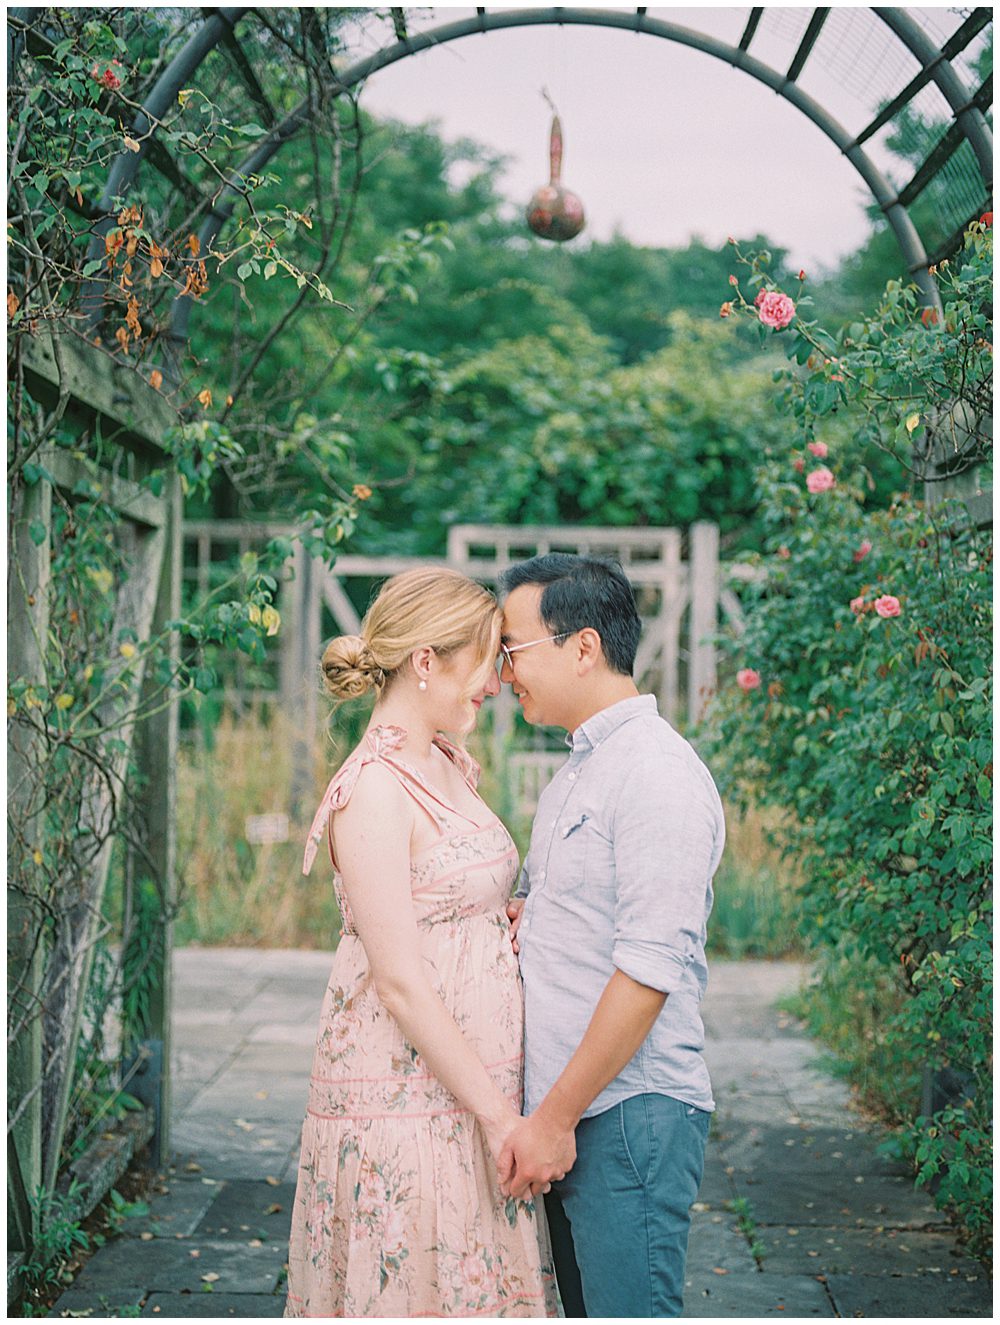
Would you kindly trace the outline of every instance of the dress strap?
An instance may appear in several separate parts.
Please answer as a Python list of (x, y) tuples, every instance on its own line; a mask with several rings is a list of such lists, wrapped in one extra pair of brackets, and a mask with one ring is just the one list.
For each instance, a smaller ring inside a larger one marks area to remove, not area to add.
[[(330, 822), (334, 813), (345, 806), (354, 790), (363, 767), (370, 762), (380, 762), (392, 769), (407, 792), (433, 820), (439, 831), (445, 831), (453, 815), (475, 822), (440, 795), (416, 769), (393, 756), (407, 740), (407, 731), (396, 726), (377, 726), (367, 732), (363, 741), (348, 758), (329, 783), (314, 817), (307, 839), (302, 866), (304, 876), (310, 873), (325, 831), (327, 836), (331, 859), (335, 866), (330, 838)], [(479, 764), (463, 749), (437, 733), (433, 742), (458, 767), (469, 786), (475, 790), (480, 774)]]
[(459, 746), (449, 740), (439, 732), (433, 739), (433, 743), (455, 764), (472, 790), (476, 791), (481, 774), (481, 767), (464, 747)]

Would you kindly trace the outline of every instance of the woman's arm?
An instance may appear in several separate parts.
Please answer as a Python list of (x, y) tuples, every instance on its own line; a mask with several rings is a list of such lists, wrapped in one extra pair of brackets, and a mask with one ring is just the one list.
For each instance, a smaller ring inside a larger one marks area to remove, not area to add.
[(410, 892), (410, 839), (414, 818), (413, 805), (390, 770), (371, 763), (363, 769), (348, 804), (334, 818), (336, 856), (359, 937), (368, 956), (377, 996), (432, 1072), (481, 1123), (494, 1156), (498, 1158), (507, 1134), (520, 1116), (495, 1083), (429, 981), (420, 946)]

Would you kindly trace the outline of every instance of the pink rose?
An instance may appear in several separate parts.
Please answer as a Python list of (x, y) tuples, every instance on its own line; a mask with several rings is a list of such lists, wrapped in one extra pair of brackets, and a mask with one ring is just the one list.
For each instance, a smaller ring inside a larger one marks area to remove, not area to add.
[(764, 299), (768, 292), (765, 289), (761, 288), (756, 295), (754, 302), (755, 306), (759, 309)]
[(808, 490), (812, 495), (828, 491), (834, 487), (836, 481), (834, 475), (828, 468), (823, 467), (810, 472), (807, 476), (806, 483)]
[(852, 599), (849, 605), (851, 612), (861, 616), (865, 609), (865, 600), (863, 595)]
[(804, 269), (800, 269), (798, 273), (798, 280), (801, 282), (806, 279), (806, 274)]
[(773, 291), (765, 293), (758, 305), (758, 313), (759, 319), (762, 323), (775, 329), (781, 329), (789, 325), (795, 316), (795, 306), (793, 301), (786, 295), (780, 292)]
[(804, 458), (798, 457), (793, 462), (793, 468), (800, 473), (804, 471), (805, 465)]
[(777, 556), (782, 559), (788, 559), (792, 556), (790, 550), (787, 546), (783, 545), (778, 548)]
[(720, 318), (726, 319), (732, 314), (733, 308), (732, 302), (727, 301), (721, 305), (719, 313)]
[(118, 90), (121, 86), (121, 80), (112, 66), (121, 67), (121, 63), (117, 60), (113, 60), (111, 66), (106, 67), (101, 73), (99, 66), (95, 64), (91, 70), (91, 77), (109, 90)]
[(749, 692), (760, 687), (761, 681), (761, 676), (755, 669), (745, 668), (737, 672), (736, 679), (737, 685), (745, 692)]
[(814, 441), (807, 444), (807, 448), (812, 455), (819, 459), (825, 459), (828, 455), (828, 448), (827, 444), (821, 441)]
[(901, 606), (899, 600), (895, 596), (889, 595), (883, 595), (875, 601), (874, 606), (875, 611), (880, 617), (887, 618), (895, 617), (901, 615)]
[(389, 1207), (384, 1214), (384, 1221), (380, 1230), (382, 1247), (383, 1256), (399, 1256), (407, 1244), (407, 1229), (406, 1222), (402, 1208), (397, 1204)]
[(871, 552), (873, 545), (870, 540), (864, 539), (853, 555), (854, 562), (861, 562)]
[(738, 286), (738, 279), (735, 275), (731, 274), (728, 279), (731, 286)]

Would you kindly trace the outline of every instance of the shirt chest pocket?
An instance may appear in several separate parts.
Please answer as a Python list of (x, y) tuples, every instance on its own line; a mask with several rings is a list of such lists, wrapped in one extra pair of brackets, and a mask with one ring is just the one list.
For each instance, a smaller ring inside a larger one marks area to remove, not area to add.
[(553, 858), (552, 883), (559, 892), (573, 892), (587, 884), (592, 886), (613, 877), (613, 854), (610, 841), (601, 831), (595, 815), (584, 811), (566, 813), (556, 831), (556, 839), (553, 845)]

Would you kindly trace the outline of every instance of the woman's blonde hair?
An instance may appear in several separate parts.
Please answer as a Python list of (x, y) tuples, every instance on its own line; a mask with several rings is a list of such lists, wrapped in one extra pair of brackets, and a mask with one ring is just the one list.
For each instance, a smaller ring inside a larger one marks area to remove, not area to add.
[(442, 566), (408, 570), (388, 579), (369, 608), (362, 623), (361, 635), (337, 637), (328, 642), (321, 661), (326, 690), (338, 701), (359, 698), (373, 688), (379, 696), (417, 648), (428, 646), (444, 657), (470, 644), (476, 644), (478, 661), (484, 664), (496, 654), (499, 642), (501, 613), (494, 595), (459, 572)]

